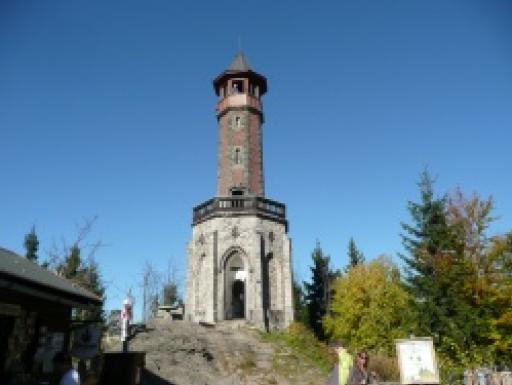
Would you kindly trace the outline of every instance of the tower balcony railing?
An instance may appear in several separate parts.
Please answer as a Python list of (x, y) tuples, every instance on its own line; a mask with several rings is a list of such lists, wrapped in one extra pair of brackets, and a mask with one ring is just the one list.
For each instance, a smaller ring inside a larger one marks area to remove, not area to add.
[(193, 224), (199, 223), (207, 219), (215, 217), (241, 215), (254, 215), (284, 223), (286, 223), (286, 207), (284, 204), (261, 197), (243, 196), (238, 196), (234, 197), (217, 197), (209, 200), (193, 208)]

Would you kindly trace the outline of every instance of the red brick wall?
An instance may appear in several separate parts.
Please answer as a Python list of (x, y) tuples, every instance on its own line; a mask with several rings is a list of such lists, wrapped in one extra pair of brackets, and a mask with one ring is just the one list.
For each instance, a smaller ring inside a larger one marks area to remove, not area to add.
[[(257, 111), (245, 109), (242, 105), (235, 109), (227, 107), (227, 113), (222, 108), (218, 112), (220, 116), (219, 121), (218, 175), (218, 181), (217, 196), (229, 196), (231, 187), (242, 187), (248, 189), (249, 193), (262, 196), (264, 195), (263, 180), (261, 138), (261, 119), (260, 115)], [(234, 159), (234, 152), (236, 147), (240, 148), (241, 164), (235, 164)], [(240, 116), (242, 120), (242, 125), (238, 128), (234, 128), (234, 121), (236, 116)]]
[(250, 191), (262, 196), (264, 195), (263, 182), (262, 146), (261, 133), (261, 119), (259, 115), (253, 113), (249, 113), (249, 154), (249, 185)]

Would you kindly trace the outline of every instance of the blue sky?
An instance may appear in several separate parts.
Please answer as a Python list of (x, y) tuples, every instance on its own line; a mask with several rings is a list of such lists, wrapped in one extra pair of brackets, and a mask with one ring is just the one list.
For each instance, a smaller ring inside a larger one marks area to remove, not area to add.
[(277, 1), (78, 1), (2, 0), (0, 6), (0, 245), (23, 254), (23, 237), (34, 224), (40, 239), (42, 259), (53, 242), (73, 239), (77, 225), (85, 218), (99, 217), (89, 240), (101, 239), (106, 245), (96, 255), (108, 287), (106, 309), (118, 308), (129, 286), (139, 295), (142, 267), (147, 260), (164, 271), (171, 262), (183, 280), (186, 266), (186, 244), (191, 234), (192, 207), (215, 195), (217, 129), (214, 107), (216, 101), (211, 80), (228, 66), (238, 48), (239, 41), (253, 68), (268, 77), (269, 93), (265, 96), (264, 157), (266, 196), (287, 203), (293, 249), (294, 268), (299, 279), (309, 279), (310, 254), (317, 238), (337, 268), (345, 265), (348, 237), (353, 236), (367, 258), (400, 252), (400, 221), (407, 221), (406, 202), (417, 198), (417, 175), (426, 165), (436, 177), (438, 192), (447, 192), (459, 185), (465, 192), (494, 196), (498, 218), (490, 232), (497, 233), (512, 229), (512, 180), (510, 176), (512, 132), (512, 2), (503, 0), (473, 0)]

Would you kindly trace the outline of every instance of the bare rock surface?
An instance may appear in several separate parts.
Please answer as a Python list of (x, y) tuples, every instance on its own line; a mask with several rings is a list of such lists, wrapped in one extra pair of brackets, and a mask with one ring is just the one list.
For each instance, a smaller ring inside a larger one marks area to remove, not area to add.
[[(325, 383), (325, 375), (316, 368), (303, 362), (288, 349), (284, 347), (261, 341), (258, 332), (248, 327), (244, 322), (232, 321), (212, 326), (204, 326), (184, 321), (155, 320), (150, 323), (147, 331), (137, 334), (130, 344), (130, 350), (146, 351), (146, 372), (142, 382), (148, 385), (274, 385), (320, 385)], [(117, 346), (110, 348), (117, 351)]]

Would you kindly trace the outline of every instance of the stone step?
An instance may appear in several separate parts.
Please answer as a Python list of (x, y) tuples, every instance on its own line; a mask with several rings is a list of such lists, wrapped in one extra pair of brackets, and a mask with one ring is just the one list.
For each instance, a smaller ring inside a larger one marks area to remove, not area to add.
[(226, 320), (220, 321), (216, 324), (216, 328), (220, 330), (238, 330), (242, 328), (246, 328), (250, 326), (250, 324), (244, 319), (238, 319), (234, 320)]

